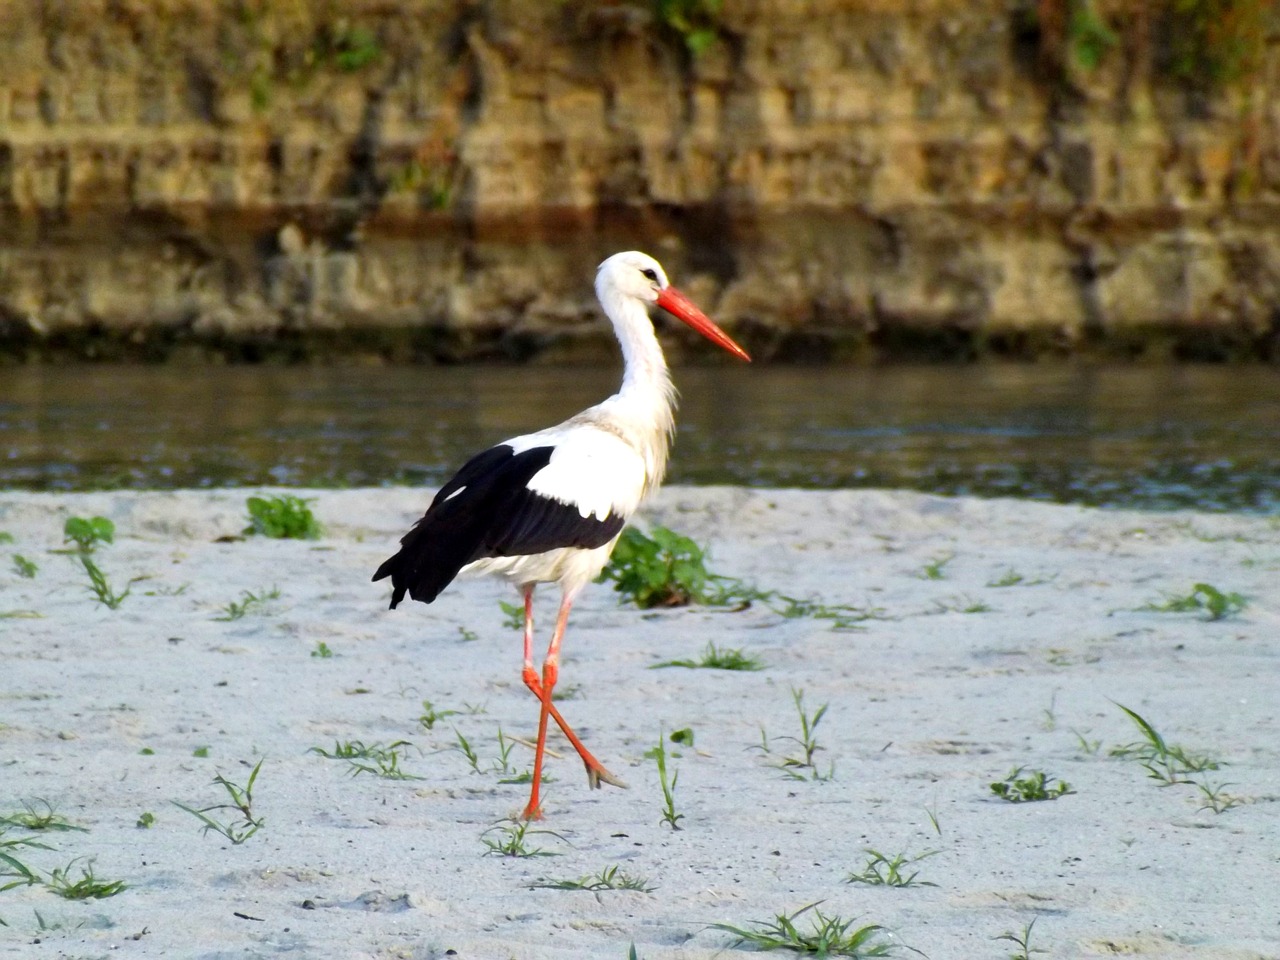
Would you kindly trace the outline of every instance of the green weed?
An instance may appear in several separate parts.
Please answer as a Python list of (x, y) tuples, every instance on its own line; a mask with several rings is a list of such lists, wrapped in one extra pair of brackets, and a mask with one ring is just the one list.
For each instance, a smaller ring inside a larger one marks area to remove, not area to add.
[(708, 574), (704, 560), (704, 551), (691, 539), (659, 525), (653, 527), (649, 537), (632, 526), (624, 531), (599, 579), (613, 582), (615, 591), (642, 609), (679, 606), (701, 601), (705, 597)]
[(670, 825), (674, 832), (680, 830), (679, 821), (684, 819), (684, 815), (676, 811), (674, 795), (678, 780), (678, 771), (673, 772), (669, 780), (667, 770), (667, 758), (664, 736), (661, 732), (657, 746), (646, 752), (644, 756), (655, 760), (657, 767), (664, 801), (663, 814), (659, 823)]
[(0, 544), (11, 544), (15, 543), (15, 539), (12, 534), (6, 531), (0, 531)]
[(86, 553), (80, 553), (79, 559), (90, 579), (89, 589), (98, 602), (113, 610), (117, 609), (130, 594), (132, 585), (136, 580), (130, 580), (123, 591), (118, 593), (112, 588), (105, 574)]
[(128, 888), (123, 880), (103, 881), (98, 879), (93, 871), (91, 862), (81, 867), (79, 879), (73, 880), (70, 875), (72, 868), (78, 861), (74, 860), (65, 867), (54, 869), (45, 883), (46, 887), (59, 896), (70, 900), (103, 899), (114, 896)]
[(1134, 711), (1118, 703), (1118, 707), (1135, 723), (1143, 737), (1142, 742), (1119, 746), (1110, 751), (1111, 756), (1137, 759), (1150, 776), (1165, 785), (1194, 782), (1187, 775), (1218, 770), (1222, 763), (1207, 756), (1191, 753), (1181, 746), (1169, 744), (1154, 726)]
[(73, 825), (64, 817), (56, 812), (47, 800), (39, 799), (35, 802), (43, 805), (43, 810), (38, 810), (32, 802), (22, 801), (23, 810), (0, 818), (0, 826), (12, 826), (34, 831), (72, 831), (87, 832), (85, 828)]
[(242, 531), (246, 535), (258, 535), (280, 539), (317, 539), (323, 531), (308, 505), (311, 501), (291, 495), (270, 498), (250, 497), (245, 501), (251, 524)]
[[(854, 928), (854, 921), (835, 916), (825, 916), (818, 908), (822, 900), (788, 914), (777, 914), (772, 922), (752, 921), (750, 929), (722, 923), (711, 924), (711, 928), (728, 932), (736, 938), (731, 947), (750, 945), (764, 951), (783, 949), (824, 957), (837, 956), (864, 958), (889, 956), (891, 943), (879, 942), (885, 929), (877, 923)], [(795, 923), (796, 919), (811, 910), (810, 930), (801, 930)]]
[(231, 601), (223, 609), (224, 615), (212, 618), (217, 621), (227, 622), (240, 619), (252, 612), (258, 612), (271, 601), (278, 599), (281, 595), (280, 589), (276, 586), (256, 594), (250, 591), (241, 591), (241, 601)]
[(1162, 603), (1151, 602), (1138, 609), (1159, 612), (1205, 612), (1205, 620), (1214, 621), (1224, 619), (1243, 611), (1248, 605), (1247, 598), (1237, 593), (1223, 593), (1214, 586), (1204, 583), (1196, 583), (1190, 593), (1183, 595), (1167, 595)]
[(315, 658), (326, 659), (331, 658), (335, 655), (333, 650), (323, 641), (318, 641), (316, 645), (310, 653), (310, 657)]
[(866, 848), (864, 852), (868, 855), (868, 859), (861, 872), (848, 874), (845, 882), (894, 887), (923, 886), (937, 886), (929, 881), (917, 881), (919, 871), (905, 872), (904, 868), (941, 852), (934, 850), (910, 858), (901, 852), (890, 858), (871, 848)]
[[(802, 689), (792, 688), (791, 692), (801, 725), (801, 737), (784, 736), (777, 739), (790, 740), (801, 747), (801, 755), (785, 757), (779, 765), (791, 779), (822, 781), (833, 779), (834, 774), (834, 763), (830, 765), (827, 772), (823, 774), (816, 765), (814, 758), (818, 751), (825, 749), (819, 745), (816, 739), (816, 731), (830, 704), (824, 704), (811, 715), (805, 710), (803, 702), (804, 693)], [(801, 772), (806, 770), (810, 771), (807, 776)]]
[(156, 819), (154, 814), (148, 811), (145, 811), (138, 816), (135, 826), (140, 829), (149, 829), (154, 826)]
[(990, 783), (990, 791), (1000, 798), (1013, 803), (1045, 801), (1055, 799), (1075, 792), (1066, 781), (1058, 780), (1056, 784), (1050, 784), (1046, 773), (1039, 770), (1032, 770), (1023, 775), (1024, 767), (1017, 767), (1003, 780)]
[(1241, 799), (1224, 792), (1229, 783), (1211, 784), (1207, 779), (1194, 783), (1205, 801), (1196, 809), (1210, 809), (1216, 814), (1220, 814), (1240, 804)]
[(610, 890), (628, 890), (649, 893), (656, 889), (643, 878), (634, 877), (622, 871), (618, 865), (603, 869), (596, 875), (585, 875), (576, 879), (563, 879), (539, 878), (528, 885), (531, 889), (577, 890), (595, 892)]
[(14, 570), (21, 577), (28, 579), (34, 578), (39, 569), (38, 565), (34, 562), (20, 554), (15, 554), (12, 559)]
[(954, 558), (954, 554), (944, 554), (926, 563), (917, 576), (921, 579), (928, 580), (941, 580), (946, 578), (945, 568)]
[[(498, 855), (519, 858), (539, 856), (554, 856), (559, 854), (540, 847), (531, 847), (527, 841), (530, 837), (540, 835), (549, 835), (567, 843), (560, 834), (544, 829), (533, 829), (528, 821), (513, 820), (505, 822), (500, 822), (482, 832), (481, 839), (487, 848), (484, 855)], [(498, 835), (496, 839), (488, 836), (491, 832)]]
[[(194, 816), (204, 824), (201, 833), (216, 832), (236, 845), (242, 844), (255, 834), (264, 824), (263, 818), (254, 815), (252, 808), (253, 790), (265, 758), (259, 760), (252, 770), (245, 785), (241, 786), (218, 774), (212, 782), (223, 787), (230, 799), (230, 803), (216, 804), (197, 809), (171, 799), (172, 804)], [(210, 816), (210, 811), (229, 810), (238, 812), (240, 817), (225, 823)]]
[(418, 717), (418, 723), (423, 726), (426, 730), (432, 730), (437, 722), (451, 716), (458, 715), (459, 711), (453, 710), (436, 710), (430, 700), (422, 700), (423, 713)]
[(74, 543), (76, 552), (90, 553), (101, 543), (113, 544), (115, 525), (110, 519), (98, 516), (91, 518), (71, 517), (66, 520), (64, 526), (64, 542)]
[(1031, 953), (1042, 953), (1046, 951), (1031, 946), (1031, 935), (1037, 918), (1033, 918), (1029, 923), (1025, 925), (1021, 933), (1007, 932), (992, 939), (999, 941), (1008, 941), (1014, 943), (1019, 950), (1010, 955), (1010, 960), (1030, 960)]
[(649, 669), (656, 669), (672, 667), (717, 669), (735, 671), (756, 671), (764, 669), (764, 663), (757, 657), (743, 653), (739, 648), (717, 648), (713, 642), (709, 642), (702, 655), (701, 659), (696, 661), (690, 659), (666, 661), (652, 665)]
[(522, 604), (515, 604), (500, 600), (499, 605), (504, 615), (503, 626), (510, 629), (523, 629), (524, 623), (524, 608)]
[(409, 773), (400, 767), (400, 762), (407, 754), (407, 749), (413, 746), (408, 741), (398, 740), (384, 746), (379, 743), (367, 744), (357, 741), (336, 741), (334, 749), (329, 751), (319, 747), (311, 747), (309, 751), (325, 758), (345, 760), (349, 763), (351, 776), (355, 777), (366, 773), (388, 780), (419, 780), (424, 778)]

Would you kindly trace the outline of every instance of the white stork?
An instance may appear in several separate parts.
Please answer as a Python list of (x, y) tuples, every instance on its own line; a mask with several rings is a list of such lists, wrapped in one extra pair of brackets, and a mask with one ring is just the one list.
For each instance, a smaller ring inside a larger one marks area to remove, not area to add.
[[(541, 817), (539, 795), (548, 719), (553, 718), (585, 763), (590, 787), (598, 788), (601, 781), (625, 787), (586, 749), (552, 702), (561, 644), (572, 604), (585, 586), (601, 572), (626, 522), (663, 480), (674, 425), (675, 391), (647, 309), (655, 303), (721, 347), (748, 361), (748, 354), (672, 285), (658, 262), (644, 253), (633, 251), (611, 256), (599, 265), (594, 288), (620, 342), (626, 368), (617, 394), (554, 427), (510, 439), (472, 457), (437, 493), (426, 513), (402, 539), (400, 551), (380, 566), (372, 579), (392, 578), (392, 610), (406, 596), (429, 604), (460, 572), (500, 575), (522, 591), (525, 617), (522, 680), (541, 702), (530, 799), (523, 813), (525, 820)], [(540, 678), (533, 664), (533, 596), (536, 583), (558, 582), (563, 596)]]

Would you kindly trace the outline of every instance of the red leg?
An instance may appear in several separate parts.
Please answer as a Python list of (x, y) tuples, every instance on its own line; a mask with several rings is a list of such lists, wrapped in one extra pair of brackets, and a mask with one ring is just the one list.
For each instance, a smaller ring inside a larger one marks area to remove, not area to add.
[(533, 586), (529, 585), (524, 589), (525, 605), (525, 624), (523, 680), (540, 702), (539, 736), (536, 747), (531, 798), (524, 814), (525, 819), (537, 819), (540, 815), (539, 795), (542, 764), (545, 748), (545, 736), (548, 717), (554, 719), (583, 761), (586, 768), (590, 788), (598, 788), (602, 782), (625, 788), (625, 783), (610, 773), (585, 747), (560, 714), (552, 701), (552, 693), (558, 678), (558, 657), (573, 599), (567, 595), (562, 601), (556, 625), (543, 666), (541, 684), (532, 662), (532, 600)]

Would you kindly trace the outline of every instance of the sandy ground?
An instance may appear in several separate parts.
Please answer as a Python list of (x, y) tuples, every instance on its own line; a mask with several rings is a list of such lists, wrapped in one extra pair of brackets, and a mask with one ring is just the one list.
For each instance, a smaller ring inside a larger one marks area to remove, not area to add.
[[(313, 494), (328, 535), (320, 541), (214, 540), (243, 528), (245, 492), (0, 496), (0, 633), (0, 816), (44, 800), (86, 832), (7, 831), (0, 840), (35, 836), (54, 849), (7, 849), (42, 875), (76, 862), (128, 887), (108, 900), (68, 901), (37, 885), (0, 891), (0, 955), (28, 957), (615, 958), (707, 958), (739, 955), (719, 923), (748, 926), (821, 900), (824, 913), (884, 926), (895, 956), (1006, 958), (1018, 948), (999, 936), (1026, 930), (1043, 956), (1280, 957), (1280, 611), (1276, 598), (1280, 527), (1272, 518), (1121, 512), (880, 492), (821, 492), (667, 489), (641, 521), (661, 522), (710, 545), (713, 569), (792, 596), (881, 611), (854, 631), (815, 616), (785, 617), (758, 602), (743, 610), (681, 609), (643, 614), (596, 585), (576, 608), (565, 648), (563, 713), (628, 788), (589, 791), (579, 762), (557, 737), (542, 833), (525, 839), (555, 856), (487, 856), (484, 838), (523, 805), (528, 786), (500, 783), (498, 735), (531, 736), (537, 704), (519, 682), (520, 640), (498, 607), (509, 589), (488, 580), (456, 584), (434, 605), (385, 610), (388, 589), (368, 578), (427, 500), (420, 490), (359, 490)], [(1241, 802), (1216, 814), (1196, 785), (1159, 786), (1136, 761), (1109, 754), (1139, 736), (1117, 703), (1136, 709), (1172, 743), (1229, 764), (1198, 779)], [(113, 518), (118, 540), (95, 555), (115, 587), (144, 576), (116, 611), (95, 603), (78, 562), (54, 552), (70, 514)], [(252, 808), (265, 825), (239, 846), (211, 833), (170, 801), (205, 807), (224, 799), (216, 774), (242, 784), (261, 759)], [(343, 741), (386, 744), (409, 741), (400, 769), (422, 779), (386, 780), (308, 751)], [(1214, 621), (1201, 613), (1142, 610), (1201, 581), (1250, 598), (1244, 613)], [(1048, 802), (1005, 803), (988, 786), (1016, 767), (1043, 770), (1075, 791)], [(795, 689), (809, 714), (829, 705), (816, 730), (820, 779), (790, 779), (779, 765), (798, 754)], [(662, 796), (651, 750), (663, 730), (692, 729), (694, 749), (669, 743), (680, 831), (661, 823)], [(923, 859), (909, 888), (846, 882), (868, 864), (866, 848)], [(759, 656), (761, 672), (648, 668), (659, 661), (697, 656), (708, 642)], [(616, 865), (655, 889), (595, 893), (530, 887), (538, 878), (575, 879)], [(222, 620), (228, 604), (278, 585), (280, 597), (238, 619)], [(532, 751), (517, 743), (507, 759), (513, 772), (528, 768)], [(422, 726), (423, 701), (458, 713)], [(15, 552), (40, 564), (34, 580), (16, 574)], [(556, 596), (543, 590), (539, 625), (550, 624)], [(478, 754), (478, 773), (456, 747), (460, 733)]]

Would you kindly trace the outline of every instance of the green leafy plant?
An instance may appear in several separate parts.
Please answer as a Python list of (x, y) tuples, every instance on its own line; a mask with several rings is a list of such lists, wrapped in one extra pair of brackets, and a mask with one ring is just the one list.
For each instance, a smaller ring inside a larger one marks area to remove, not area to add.
[(1154, 726), (1134, 711), (1120, 704), (1116, 704), (1137, 726), (1143, 738), (1141, 742), (1119, 746), (1110, 751), (1111, 756), (1137, 759), (1150, 776), (1165, 785), (1192, 782), (1189, 775), (1219, 769), (1221, 763), (1207, 756), (1193, 753), (1179, 745), (1169, 744)]
[(1216, 814), (1220, 814), (1241, 804), (1240, 798), (1226, 793), (1224, 789), (1232, 784), (1225, 783), (1213, 784), (1206, 779), (1195, 783), (1204, 800), (1197, 809), (1209, 809)]
[[(818, 769), (814, 759), (817, 752), (824, 749), (816, 741), (816, 730), (827, 711), (829, 704), (824, 704), (811, 714), (803, 706), (804, 693), (802, 689), (792, 688), (791, 692), (801, 725), (801, 733), (800, 737), (784, 736), (777, 739), (791, 740), (801, 748), (801, 756), (789, 756), (783, 759), (779, 765), (791, 779), (823, 781), (831, 779), (834, 775), (834, 764), (831, 764), (825, 774)], [(803, 774), (807, 769), (808, 775)]]
[(515, 604), (500, 600), (499, 605), (504, 615), (503, 626), (510, 629), (523, 629), (524, 623), (524, 607), (520, 604)]
[(432, 730), (437, 722), (448, 717), (458, 715), (459, 711), (453, 710), (436, 710), (430, 700), (422, 700), (423, 713), (418, 718), (418, 723), (423, 726), (426, 730)]
[(135, 825), (138, 829), (149, 829), (154, 826), (156, 819), (154, 814), (148, 811), (145, 811), (139, 815)]
[(114, 896), (128, 888), (123, 880), (102, 881), (94, 874), (91, 861), (80, 867), (80, 878), (72, 879), (71, 875), (72, 867), (76, 865), (78, 858), (62, 868), (54, 868), (45, 884), (46, 887), (61, 897), (74, 900), (103, 899)]
[(646, 752), (644, 756), (655, 760), (658, 771), (660, 784), (664, 800), (664, 808), (660, 823), (667, 824), (675, 831), (680, 830), (679, 821), (685, 818), (683, 814), (677, 812), (675, 806), (674, 795), (678, 780), (678, 771), (673, 772), (669, 779), (667, 769), (667, 758), (664, 735), (660, 732), (657, 746)]
[(656, 889), (643, 878), (632, 876), (622, 871), (617, 864), (603, 869), (597, 874), (584, 876), (574, 879), (555, 879), (543, 877), (530, 882), (528, 886), (533, 889), (579, 890), (593, 892), (612, 890), (628, 890), (649, 893)]
[(703, 550), (691, 539), (660, 525), (652, 527), (650, 537), (633, 527), (625, 529), (615, 546), (609, 562), (599, 579), (612, 582), (616, 591), (642, 609), (685, 605), (702, 600), (705, 595), (708, 573), (705, 566)]
[[(723, 923), (710, 924), (711, 928), (728, 932), (736, 938), (731, 947), (750, 945), (765, 951), (784, 949), (823, 957), (840, 956), (862, 958), (889, 956), (892, 945), (882, 940), (884, 928), (876, 923), (855, 928), (855, 921), (823, 914), (818, 908), (822, 900), (788, 914), (777, 914), (772, 922), (752, 921), (750, 929)], [(811, 910), (809, 930), (801, 930), (794, 921)]]
[[(13, 826), (32, 831), (72, 831), (87, 832), (85, 828), (73, 825), (64, 817), (56, 812), (48, 800), (38, 799), (34, 802), (22, 801), (23, 810), (0, 818), (0, 826)], [(43, 810), (37, 810), (36, 803), (43, 805)]]
[[(204, 824), (201, 833), (216, 832), (236, 845), (244, 843), (262, 827), (265, 821), (252, 812), (253, 790), (265, 758), (259, 760), (252, 770), (245, 785), (239, 785), (218, 774), (212, 783), (222, 786), (228, 795), (230, 803), (215, 804), (197, 809), (174, 800), (169, 801), (174, 805), (197, 818)], [(212, 811), (229, 810), (238, 812), (240, 816), (225, 823), (209, 815)]]
[(355, 777), (366, 773), (388, 780), (417, 780), (424, 779), (400, 768), (400, 761), (407, 756), (407, 750), (413, 746), (408, 741), (398, 740), (384, 746), (379, 743), (366, 744), (360, 740), (350, 741), (336, 741), (332, 752), (319, 747), (311, 747), (309, 751), (325, 758), (345, 760), (349, 763), (351, 776)]
[(954, 558), (954, 554), (945, 554), (933, 559), (924, 565), (918, 575), (920, 579), (931, 580), (941, 580), (946, 578), (945, 568)]
[(764, 664), (757, 656), (745, 654), (739, 648), (717, 648), (713, 642), (709, 642), (704, 650), (701, 659), (696, 661), (691, 659), (665, 661), (651, 665), (650, 669), (658, 669), (671, 667), (719, 669), (733, 671), (756, 671), (764, 669)]
[(1190, 593), (1183, 595), (1166, 595), (1164, 601), (1149, 603), (1138, 609), (1159, 612), (1204, 612), (1207, 620), (1214, 621), (1224, 619), (1241, 612), (1247, 607), (1248, 599), (1237, 593), (1224, 593), (1212, 585), (1205, 583), (1196, 583)]
[(76, 550), (82, 553), (92, 552), (100, 543), (113, 543), (115, 526), (110, 519), (99, 516), (90, 518), (74, 517), (66, 519), (64, 526), (64, 542), (73, 543)]
[(258, 593), (247, 591), (241, 591), (242, 600), (229, 602), (223, 609), (223, 615), (213, 618), (218, 621), (226, 622), (240, 619), (252, 612), (258, 612), (270, 602), (279, 598), (281, 594), (280, 590), (276, 585), (269, 590), (264, 590)]
[(1010, 960), (1030, 960), (1031, 953), (1042, 953), (1046, 951), (1031, 946), (1031, 937), (1033, 928), (1038, 918), (1033, 918), (1023, 929), (1020, 933), (1009, 931), (992, 939), (999, 941), (1009, 941), (1016, 945), (1018, 951), (1010, 955)]
[(314, 658), (325, 659), (331, 658), (335, 655), (333, 650), (323, 641), (318, 641), (316, 645), (310, 653), (310, 657)]
[(271, 498), (251, 497), (245, 501), (251, 524), (242, 531), (246, 535), (257, 535), (280, 539), (317, 539), (323, 531), (308, 505), (311, 501), (292, 495), (285, 495)]
[(28, 579), (34, 578), (39, 569), (38, 565), (34, 562), (20, 554), (15, 554), (12, 559), (14, 570), (21, 577)]
[(992, 782), (990, 786), (991, 792), (998, 797), (1012, 803), (1031, 802), (1052, 800), (1075, 792), (1066, 781), (1058, 780), (1056, 784), (1050, 783), (1046, 772), (1038, 770), (1030, 770), (1024, 775), (1024, 767), (1016, 767), (1004, 780)]
[(117, 593), (111, 586), (105, 574), (86, 553), (80, 553), (79, 559), (90, 579), (89, 589), (98, 602), (113, 610), (117, 609), (130, 594), (132, 584), (137, 581), (131, 579), (122, 592)]
[(905, 887), (916, 885), (925, 886), (935, 886), (932, 882), (917, 880), (919, 871), (905, 872), (904, 868), (941, 852), (934, 850), (912, 857), (899, 853), (890, 858), (872, 848), (865, 848), (868, 859), (862, 870), (856, 873), (850, 873), (846, 878), (846, 882), (880, 886)]
[[(481, 839), (487, 848), (484, 855), (498, 855), (519, 858), (539, 856), (554, 856), (559, 854), (540, 847), (531, 847), (527, 841), (532, 836), (545, 835), (552, 836), (562, 841), (567, 842), (560, 834), (544, 829), (533, 829), (527, 821), (512, 820), (500, 822), (482, 832)], [(492, 833), (497, 834), (496, 838), (488, 835)]]

